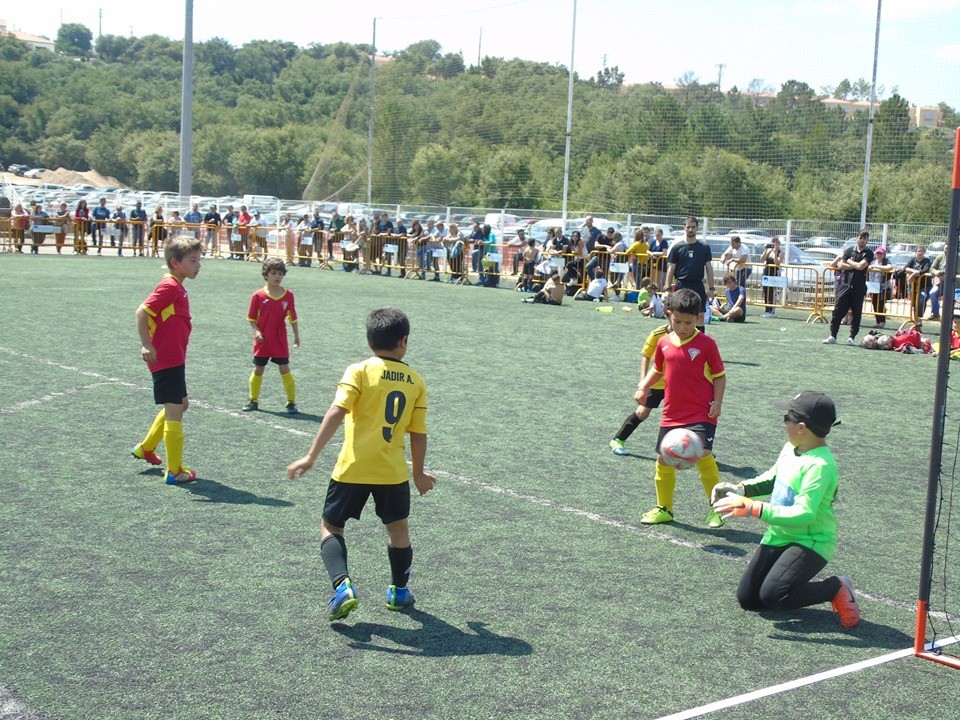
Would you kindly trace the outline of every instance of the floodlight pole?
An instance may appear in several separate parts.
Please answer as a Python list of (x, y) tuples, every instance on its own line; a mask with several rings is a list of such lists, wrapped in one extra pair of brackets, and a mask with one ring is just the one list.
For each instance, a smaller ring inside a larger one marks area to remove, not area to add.
[(864, 230), (866, 223), (872, 145), (876, 96), (877, 76), (880, 25), (882, 0), (877, 0), (877, 16), (875, 34), (875, 42), (870, 103), (869, 107), (867, 137), (865, 157), (865, 166), (860, 219), (860, 229)]
[(373, 17), (373, 25), (372, 48), (370, 59), (371, 64), (370, 71), (370, 102), (369, 117), (368, 140), (367, 207), (368, 208), (372, 207), (372, 186), (373, 164), (374, 117), (374, 92), (375, 70), (376, 42), (376, 17)]
[(935, 524), (939, 512), (937, 503), (946, 416), (947, 382), (950, 370), (952, 321), (954, 314), (955, 280), (960, 242), (960, 128), (956, 132), (952, 184), (952, 199), (945, 258), (944, 276), (941, 281), (942, 319), (940, 327), (940, 348), (937, 360), (937, 370), (933, 411), (933, 423), (928, 471), (928, 481), (919, 587), (914, 654), (960, 668), (960, 664), (941, 660), (937, 654), (925, 652), (925, 635), (932, 579)]
[(565, 134), (565, 147), (562, 204), (562, 232), (565, 232), (567, 216), (567, 208), (569, 185), (573, 103), (574, 77), (574, 59), (576, 28), (576, 20), (577, 0), (573, 0), (572, 36), (571, 41), (571, 56), (569, 72), (566, 127)]
[(185, 24), (183, 48), (182, 89), (180, 140), (179, 194), (181, 197), (189, 197), (192, 193), (192, 120), (193, 74), (193, 0), (185, 0)]

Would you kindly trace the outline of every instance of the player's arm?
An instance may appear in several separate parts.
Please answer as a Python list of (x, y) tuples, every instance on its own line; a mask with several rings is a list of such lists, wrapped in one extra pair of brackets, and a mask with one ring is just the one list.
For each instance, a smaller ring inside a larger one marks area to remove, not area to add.
[(642, 404), (646, 399), (647, 394), (650, 388), (659, 382), (663, 377), (663, 373), (657, 372), (656, 367), (651, 367), (641, 382), (638, 384), (635, 399), (638, 404)]
[(707, 285), (708, 289), (714, 289), (714, 274), (712, 262), (709, 259), (706, 264), (706, 269)]
[(136, 323), (138, 332), (141, 342), (141, 357), (146, 364), (155, 364), (157, 360), (156, 350), (152, 342), (149, 330), (148, 314), (144, 306), (140, 305), (135, 312)]
[(294, 347), (297, 348), (299, 347), (301, 343), (299, 333), (299, 324), (297, 320), (292, 320), (291, 323), (294, 336)]
[(307, 455), (300, 459), (295, 461), (288, 466), (287, 473), (289, 479), (296, 479), (303, 476), (315, 463), (317, 458), (339, 428), (347, 412), (345, 408), (335, 405), (331, 405), (324, 417)]
[(714, 399), (710, 403), (708, 414), (709, 418), (717, 418), (721, 415), (723, 397), (725, 392), (726, 382), (726, 375), (721, 375), (713, 379), (714, 395)]
[(675, 272), (675, 264), (667, 262), (667, 266), (665, 282), (663, 290), (666, 292), (670, 292), (672, 288), (674, 274)]
[(251, 318), (247, 318), (252, 328), (255, 342), (263, 342), (264, 338), (263, 334), (258, 325), (258, 320)]
[(413, 480), (416, 487), (420, 495), (424, 495), (435, 486), (436, 480), (435, 476), (426, 472), (424, 467), (427, 443), (427, 434), (410, 432), (411, 461)]

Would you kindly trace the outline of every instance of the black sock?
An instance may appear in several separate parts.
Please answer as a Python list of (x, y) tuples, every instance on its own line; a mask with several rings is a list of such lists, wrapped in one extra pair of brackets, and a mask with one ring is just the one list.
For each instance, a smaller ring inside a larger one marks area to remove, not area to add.
[(616, 440), (624, 441), (629, 438), (636, 428), (641, 424), (642, 420), (638, 418), (635, 412), (629, 415), (620, 428), (615, 437)]
[(347, 548), (343, 535), (331, 534), (321, 542), (321, 555), (328, 574), (335, 590), (343, 580), (349, 576), (347, 568)]
[(399, 588), (406, 587), (408, 582), (412, 564), (413, 552), (411, 547), (401, 548), (397, 548), (388, 545), (388, 556), (391, 567), (392, 579), (392, 584)]

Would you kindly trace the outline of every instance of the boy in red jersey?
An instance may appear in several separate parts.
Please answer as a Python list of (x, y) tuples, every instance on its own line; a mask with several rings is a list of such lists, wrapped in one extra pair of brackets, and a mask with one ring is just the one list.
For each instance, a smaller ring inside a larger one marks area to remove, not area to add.
[[(427, 388), (421, 376), (402, 360), (407, 352), (410, 322), (399, 308), (385, 307), (371, 312), (366, 321), (367, 339), (374, 356), (348, 367), (338, 385), (336, 396), (326, 413), (307, 455), (289, 465), (287, 471), (289, 479), (301, 478), (314, 464), (341, 424), (345, 426), (344, 439), (328, 488), (323, 511), (321, 555), (334, 589), (328, 608), (331, 622), (345, 617), (358, 606), (357, 594), (348, 571), (344, 526), (349, 518), (359, 519), (366, 503), (373, 496), (376, 513), (390, 536), (387, 551), (393, 582), (386, 590), (386, 604), (389, 610), (401, 611), (414, 605), (414, 595), (407, 586), (413, 557), (408, 524), (410, 505), (410, 473), (420, 496), (434, 487), (436, 478), (424, 469), (427, 440)], [(410, 438), (411, 469), (407, 465), (404, 454), (406, 435)]]
[[(709, 502), (712, 489), (719, 481), (719, 469), (711, 451), (726, 384), (725, 371), (716, 342), (696, 328), (703, 322), (702, 300), (696, 292), (685, 288), (672, 293), (667, 302), (667, 314), (673, 331), (658, 341), (652, 368), (638, 386), (636, 401), (643, 404), (649, 391), (662, 377), (665, 381), (664, 405), (657, 445), (658, 456), (655, 475), (657, 506), (641, 516), (641, 524), (659, 524), (673, 521), (673, 503), (675, 483), (675, 469), (664, 463), (659, 455), (661, 442), (668, 431), (677, 428), (686, 428), (697, 434), (703, 443), (704, 455), (696, 465)], [(706, 520), (708, 527), (719, 528), (724, 524), (723, 518), (711, 507)]]
[(286, 324), (289, 319), (294, 335), (294, 347), (300, 347), (299, 331), (293, 293), (283, 288), (282, 283), (287, 271), (285, 263), (278, 258), (268, 258), (262, 264), (262, 275), (268, 284), (252, 294), (247, 318), (253, 329), (254, 369), (249, 379), (250, 398), (243, 411), (254, 411), (259, 409), (258, 403), (263, 376), (267, 363), (271, 361), (278, 365), (287, 398), (286, 410), (289, 415), (297, 414), (295, 379), (290, 370), (288, 337)]
[(195, 279), (200, 269), (201, 241), (193, 237), (177, 236), (169, 240), (164, 247), (164, 256), (169, 272), (136, 311), (136, 322), (142, 345), (141, 356), (153, 375), (155, 403), (163, 406), (143, 441), (132, 449), (133, 456), (158, 466), (163, 462), (154, 452), (162, 438), (167, 454), (166, 484), (180, 484), (190, 482), (196, 478), (196, 473), (182, 464), (184, 438), (182, 424), (183, 414), (189, 406), (185, 378), (186, 351), (192, 326), (187, 293), (183, 285), (184, 278)]

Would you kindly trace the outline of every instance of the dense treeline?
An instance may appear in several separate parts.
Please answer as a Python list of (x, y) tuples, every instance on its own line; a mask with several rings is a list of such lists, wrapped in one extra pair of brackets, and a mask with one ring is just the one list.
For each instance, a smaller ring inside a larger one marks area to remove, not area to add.
[[(759, 95), (734, 91), (724, 94), (685, 75), (679, 94), (653, 84), (621, 87), (622, 74), (607, 72), (576, 84), (570, 186), (571, 207), (650, 214), (698, 213), (717, 217), (803, 217), (848, 220), (859, 218), (867, 123), (863, 113), (850, 118), (820, 102), (814, 89), (799, 81), (786, 82), (771, 102), (761, 104)], [(525, 61), (485, 58), (478, 67), (466, 68), (460, 55), (443, 54), (435, 41), (421, 41), (376, 66), (373, 193), (374, 201), (528, 208), (557, 208), (562, 194), (567, 82), (566, 68)], [(207, 195), (258, 193), (287, 197), (362, 199), (366, 196), (369, 102), (369, 48), (341, 43), (300, 48), (283, 41), (255, 41), (238, 48), (217, 38), (195, 45), (194, 192)], [(83, 26), (64, 26), (56, 54), (32, 49), (8, 36), (0, 36), (0, 152), (4, 161), (97, 170), (138, 188), (177, 189), (182, 44), (159, 36), (98, 38), (94, 49)], [(873, 221), (944, 222), (948, 214), (953, 135), (948, 128), (910, 130), (908, 100), (894, 93), (880, 105), (875, 120), (869, 215)], [(957, 123), (957, 113), (944, 106), (946, 124)]]

